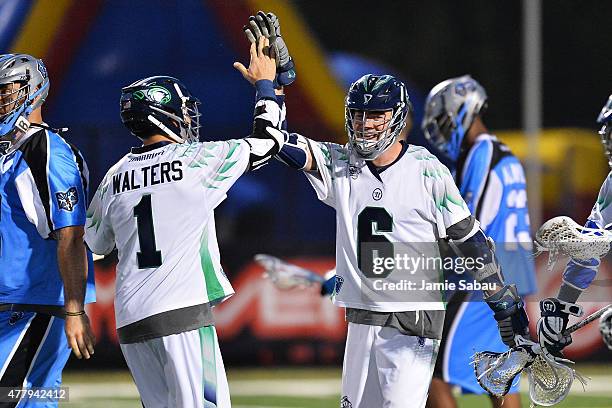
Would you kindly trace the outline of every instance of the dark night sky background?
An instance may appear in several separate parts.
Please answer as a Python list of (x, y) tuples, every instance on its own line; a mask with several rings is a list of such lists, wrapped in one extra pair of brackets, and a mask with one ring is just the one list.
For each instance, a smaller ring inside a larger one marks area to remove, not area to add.
[[(350, 51), (371, 57), (395, 68), (426, 92), (434, 85), (445, 78), (469, 73), (482, 83), (488, 91), (490, 104), (486, 119), (489, 126), (495, 129), (517, 128), (521, 126), (522, 18), (522, 1), (476, 0), (449, 1), (441, 0), (413, 1), (310, 1), (302, 0), (295, 3), (324, 47), (329, 51)], [(543, 127), (572, 126), (595, 128), (594, 120), (612, 89), (612, 50), (609, 43), (612, 38), (612, 1), (596, 0), (545, 0), (542, 7), (543, 25)]]

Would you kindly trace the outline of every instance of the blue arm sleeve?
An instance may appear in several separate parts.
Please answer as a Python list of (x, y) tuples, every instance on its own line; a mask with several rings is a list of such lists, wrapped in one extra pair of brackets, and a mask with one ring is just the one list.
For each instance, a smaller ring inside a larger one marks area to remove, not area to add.
[(460, 192), (466, 203), (470, 212), (478, 217), (476, 212), (484, 190), (491, 164), (493, 149), (493, 143), (489, 140), (483, 140), (476, 144), (469, 153), (460, 178)]
[(268, 99), (276, 101), (277, 100), (272, 81), (268, 80), (260, 80), (255, 82), (256, 94), (256, 100), (258, 101), (262, 99)]
[(49, 156), (47, 176), (50, 195), (50, 202), (49, 213), (53, 226), (53, 230), (59, 229), (69, 226), (85, 225), (87, 201), (83, 185), (83, 177), (77, 163), (77, 160), (69, 145), (59, 136), (49, 132)]
[[(563, 274), (563, 280), (573, 286), (582, 290), (586, 289), (591, 284), (595, 277), (600, 264), (600, 260), (594, 258), (587, 260), (577, 260), (573, 259), (569, 261)], [(589, 228), (601, 228), (594, 221), (588, 220), (585, 226)]]

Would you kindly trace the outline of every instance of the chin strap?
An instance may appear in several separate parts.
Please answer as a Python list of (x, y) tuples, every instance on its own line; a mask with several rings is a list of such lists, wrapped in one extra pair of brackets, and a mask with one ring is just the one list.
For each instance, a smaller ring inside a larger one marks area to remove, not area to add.
[(66, 127), (58, 128), (53, 128), (45, 124), (35, 123), (30, 123), (30, 127), (34, 127), (52, 131), (53, 132), (58, 134), (67, 132), (70, 129)]

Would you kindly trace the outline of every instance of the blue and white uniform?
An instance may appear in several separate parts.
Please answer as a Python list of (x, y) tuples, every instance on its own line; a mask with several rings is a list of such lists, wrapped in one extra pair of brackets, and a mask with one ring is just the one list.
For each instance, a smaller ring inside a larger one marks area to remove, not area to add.
[[(62, 280), (58, 266), (57, 243), (53, 238), (54, 231), (71, 226), (84, 226), (87, 200), (88, 173), (86, 164), (80, 152), (57, 134), (45, 127), (33, 125), (21, 140), (18, 148), (11, 153), (0, 157), (0, 371), (0, 387), (58, 387), (61, 382), (61, 372), (69, 356), (70, 352), (64, 332), (64, 321), (62, 313), (64, 302)], [(93, 262), (88, 252), (88, 277), (86, 299), (87, 303), (95, 301)], [(33, 404), (24, 400), (18, 406), (55, 406), (58, 404)]]
[[(530, 235), (525, 176), (521, 163), (512, 153), (509, 148), (491, 134), (480, 134), (464, 159), (459, 161), (456, 176), (460, 191), (471, 213), (478, 219), (485, 234), (493, 239), (496, 244), (496, 253), (507, 283), (515, 283), (521, 296), (536, 292), (535, 268), (531, 253), (532, 240)], [(486, 393), (476, 381), (470, 362), (475, 350), (506, 351), (507, 347), (501, 341), (494, 318), (479, 292), (464, 293), (458, 292), (448, 304), (441, 350), (436, 366), (435, 376), (449, 383), (460, 386), (464, 392), (480, 394)], [(517, 392), (518, 384), (510, 391)]]

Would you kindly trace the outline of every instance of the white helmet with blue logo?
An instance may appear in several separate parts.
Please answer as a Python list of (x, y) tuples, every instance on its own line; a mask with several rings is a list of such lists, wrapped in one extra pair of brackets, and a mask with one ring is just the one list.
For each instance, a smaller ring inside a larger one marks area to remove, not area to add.
[(459, 77), (446, 80), (433, 87), (426, 100), (424, 118), (422, 122), (422, 129), (429, 142), (452, 161), (457, 161), (459, 157), (463, 140), (475, 117), (486, 109), (487, 95), (483, 87), (469, 75)]

